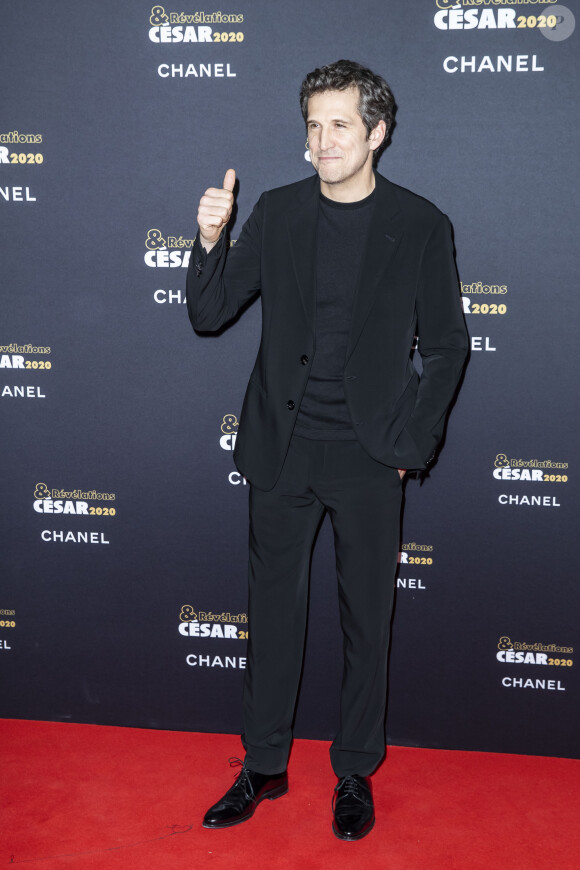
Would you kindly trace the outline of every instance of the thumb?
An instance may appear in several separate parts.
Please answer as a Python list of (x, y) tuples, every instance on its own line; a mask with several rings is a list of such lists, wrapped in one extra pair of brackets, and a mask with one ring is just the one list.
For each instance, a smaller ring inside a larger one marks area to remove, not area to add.
[(236, 178), (235, 169), (228, 169), (225, 175), (223, 184), (223, 188), (228, 191), (233, 191), (235, 184)]

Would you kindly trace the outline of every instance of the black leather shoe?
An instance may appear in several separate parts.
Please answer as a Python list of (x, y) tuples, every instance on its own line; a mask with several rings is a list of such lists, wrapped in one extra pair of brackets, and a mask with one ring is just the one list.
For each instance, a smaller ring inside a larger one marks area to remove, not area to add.
[(333, 801), (334, 819), (332, 827), (335, 835), (339, 838), (345, 840), (357, 840), (367, 835), (373, 828), (375, 821), (373, 798), (369, 778), (358, 775), (353, 775), (340, 778), (336, 787)]
[(207, 828), (221, 828), (236, 825), (248, 819), (253, 815), (258, 804), (265, 799), (273, 800), (286, 794), (288, 790), (288, 779), (286, 771), (282, 773), (273, 775), (267, 775), (249, 770), (239, 758), (230, 758), (230, 766), (242, 765), (242, 769), (233, 785), (226, 793), (221, 800), (212, 806), (205, 814), (202, 825)]

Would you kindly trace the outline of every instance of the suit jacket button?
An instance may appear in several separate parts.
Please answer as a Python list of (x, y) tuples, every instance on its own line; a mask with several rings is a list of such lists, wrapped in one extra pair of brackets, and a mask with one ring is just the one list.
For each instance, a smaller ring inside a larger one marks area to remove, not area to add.
[(309, 362), (309, 357), (306, 355), (302, 355), (300, 359), (301, 364), (303, 365), (307, 365)]
[(295, 408), (295, 404), (293, 400), (288, 400), (287, 403), (287, 407), (289, 410), (293, 410)]

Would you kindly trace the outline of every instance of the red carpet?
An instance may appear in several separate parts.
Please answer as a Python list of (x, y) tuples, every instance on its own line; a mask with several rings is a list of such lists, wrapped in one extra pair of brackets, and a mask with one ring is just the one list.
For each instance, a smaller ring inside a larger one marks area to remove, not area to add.
[(217, 870), (312, 870), (319, 868), (406, 870), (576, 870), (580, 867), (580, 762), (573, 760), (389, 747), (387, 761), (373, 779), (377, 817), (375, 829), (361, 842), (339, 842), (331, 832), (331, 797), (335, 781), (329, 765), (327, 743), (297, 740), (291, 758), (289, 795), (262, 803), (251, 821), (222, 831), (204, 830), (199, 823), (207, 806), (217, 800), (234, 779), (226, 758), (241, 753), (239, 737), (10, 720), (0, 722), (2, 813), (0, 865), (21, 864), (45, 870), (56, 868), (155, 868), (213, 868)]

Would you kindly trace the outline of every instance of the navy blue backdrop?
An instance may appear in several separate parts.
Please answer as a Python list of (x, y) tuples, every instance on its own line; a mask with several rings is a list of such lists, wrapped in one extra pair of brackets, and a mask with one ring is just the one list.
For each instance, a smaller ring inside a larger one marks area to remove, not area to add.
[[(576, 756), (579, 705), (577, 551), (577, 339), (578, 66), (577, 3), (489, 0), (364, 0), (360, 3), (242, 0), (199, 9), (142, 2), (5, 0), (1, 41), (4, 95), (0, 119), (0, 213), (2, 217), (0, 391), (3, 426), (3, 565), (0, 589), (1, 716), (197, 730), (238, 732), (247, 627), (245, 586), (247, 485), (234, 468), (231, 454), (245, 385), (258, 347), (260, 304), (219, 337), (196, 337), (185, 315), (184, 286), (199, 196), (233, 165), (240, 179), (233, 239), (262, 191), (310, 175), (297, 96), (304, 73), (344, 56), (365, 63), (388, 79), (399, 105), (395, 133), (378, 169), (388, 177), (432, 200), (451, 217), (472, 354), (441, 457), (425, 481), (408, 480), (390, 671), (387, 740), (398, 744)], [(325, 523), (314, 554), (307, 658), (297, 719), (297, 736), (331, 738), (336, 724), (341, 662), (331, 536)]]

